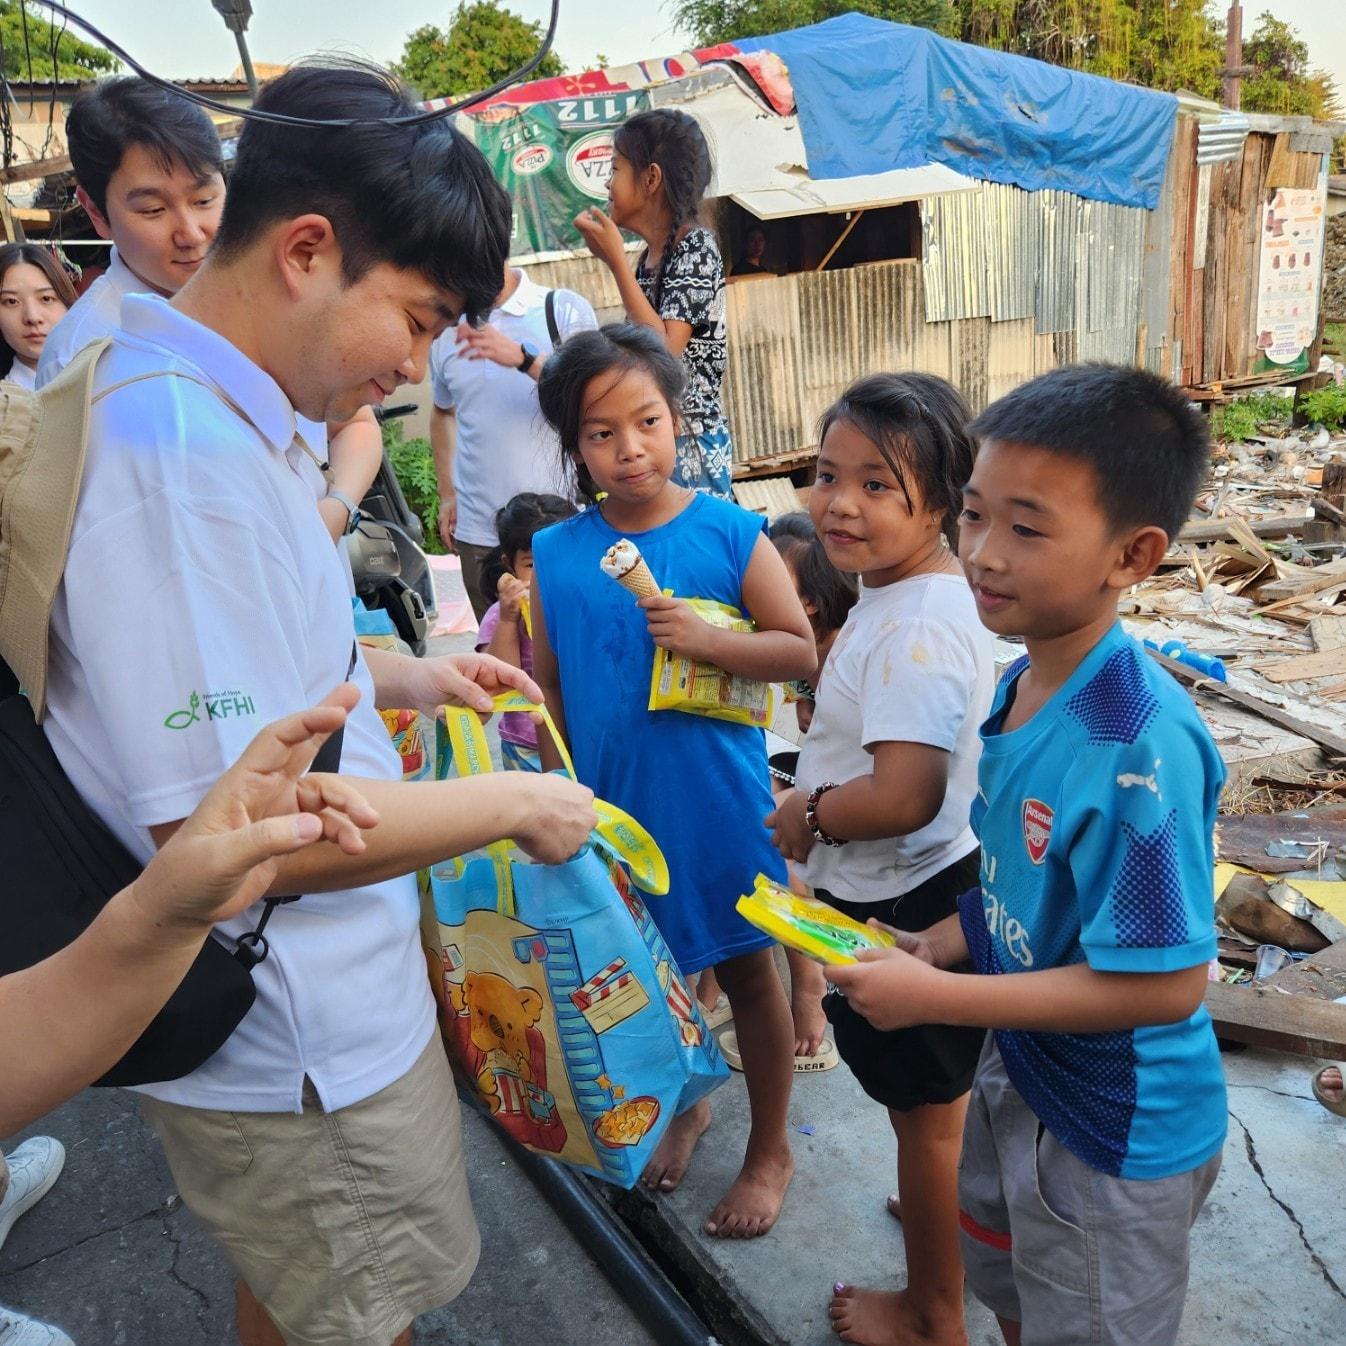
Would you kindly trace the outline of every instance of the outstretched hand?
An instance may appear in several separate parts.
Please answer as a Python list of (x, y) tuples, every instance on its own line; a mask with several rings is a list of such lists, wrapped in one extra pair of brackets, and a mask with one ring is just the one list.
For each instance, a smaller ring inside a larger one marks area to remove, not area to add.
[(354, 855), (366, 849), (362, 832), (378, 824), (378, 814), (355, 788), (338, 775), (305, 774), (324, 741), (341, 727), (359, 698), (359, 689), (347, 682), (333, 691), (318, 705), (265, 726), (152, 860), (131, 889), (151, 924), (199, 936), (200, 928), (229, 919), (265, 895), (276, 877), (278, 859), (323, 839)]
[(506, 691), (517, 691), (536, 704), (543, 702), (542, 690), (527, 673), (492, 656), (481, 653), (462, 653), (415, 661), (411, 690), (414, 708), (434, 719), (443, 705), (461, 706), (485, 715), (491, 713), (495, 696)]

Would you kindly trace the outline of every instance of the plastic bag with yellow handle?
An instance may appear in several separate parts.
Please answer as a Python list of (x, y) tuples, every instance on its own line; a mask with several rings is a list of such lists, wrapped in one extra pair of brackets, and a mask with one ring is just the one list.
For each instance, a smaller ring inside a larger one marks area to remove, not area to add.
[[(506, 840), (493, 844), (480, 856), (450, 861), (431, 870), (423, 913), (424, 942), (445, 1041), (455, 1068), (502, 1129), (526, 1147), (628, 1188), (635, 1182), (674, 1116), (697, 1102), (729, 1076), (693, 995), (636, 889), (666, 894), (670, 878), (658, 846), (639, 823), (615, 807), (596, 800), (599, 825), (579, 854), (560, 865), (535, 864)], [(462, 776), (493, 770), (488, 739), (473, 712), (450, 707), (442, 712), (440, 764)], [(535, 712), (572, 768), (546, 712), (513, 693), (496, 698), (495, 710)]]

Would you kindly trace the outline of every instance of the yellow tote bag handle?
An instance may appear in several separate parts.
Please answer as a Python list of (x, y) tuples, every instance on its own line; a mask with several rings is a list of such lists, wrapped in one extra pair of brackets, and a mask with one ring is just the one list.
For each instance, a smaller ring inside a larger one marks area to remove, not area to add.
[[(649, 893), (664, 895), (669, 891), (670, 879), (666, 861), (651, 834), (627, 813), (609, 802), (596, 798), (593, 804), (599, 820), (594, 832), (606, 849), (627, 865), (637, 886)], [(462, 707), (446, 706), (441, 710), (460, 775), (479, 775), (492, 771), (488, 739), (477, 713)], [(535, 704), (515, 690), (497, 694), (493, 700), (493, 713), (516, 712), (532, 715), (547, 729), (570, 779), (577, 780), (573, 760), (546, 706)], [(499, 852), (508, 858), (509, 842), (497, 842), (486, 849), (494, 860)]]

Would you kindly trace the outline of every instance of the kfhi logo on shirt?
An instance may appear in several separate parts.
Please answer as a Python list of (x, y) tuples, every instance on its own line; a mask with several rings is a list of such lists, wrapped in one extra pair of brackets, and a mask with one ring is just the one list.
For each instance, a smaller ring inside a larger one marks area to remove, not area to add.
[(242, 718), (256, 714), (253, 698), (238, 691), (217, 692), (201, 694), (193, 690), (185, 708), (174, 710), (163, 721), (164, 727), (173, 730), (184, 730), (204, 719), (210, 721)]
[(1024, 801), (1022, 809), (1022, 824), (1025, 844), (1029, 857), (1035, 865), (1042, 863), (1049, 845), (1054, 816), (1053, 810), (1039, 799), (1029, 799)]

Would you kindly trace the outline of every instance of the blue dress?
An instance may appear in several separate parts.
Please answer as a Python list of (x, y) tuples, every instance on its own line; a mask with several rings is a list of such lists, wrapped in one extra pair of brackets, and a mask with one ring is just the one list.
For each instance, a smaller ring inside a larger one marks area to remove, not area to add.
[(605, 799), (628, 811), (652, 833), (668, 861), (672, 883), (668, 896), (647, 898), (648, 908), (686, 975), (734, 956), (771, 946), (772, 940), (738, 916), (734, 905), (760, 871), (783, 883), (787, 872), (761, 820), (773, 809), (762, 730), (682, 712), (647, 710), (654, 646), (634, 596), (599, 569), (602, 556), (621, 536), (629, 537), (640, 550), (658, 584), (680, 596), (704, 598), (742, 608), (742, 579), (765, 522), (734, 504), (699, 494), (674, 520), (644, 533), (617, 533), (594, 507), (534, 535), (533, 553), (546, 630), (559, 667), (568, 738), (580, 780)]

